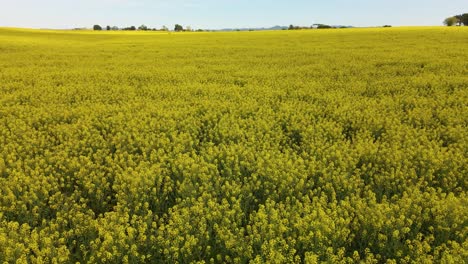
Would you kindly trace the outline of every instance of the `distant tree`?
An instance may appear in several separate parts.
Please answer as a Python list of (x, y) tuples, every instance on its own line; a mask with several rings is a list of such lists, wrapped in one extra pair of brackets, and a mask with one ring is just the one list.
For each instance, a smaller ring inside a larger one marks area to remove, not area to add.
[(106, 26), (106, 30), (109, 31), (111, 30), (111, 26), (107, 25), (109, 26)]
[(332, 26), (324, 24), (318, 24), (317, 27), (319, 29), (328, 29), (332, 28)]
[(306, 28), (308, 27), (304, 27), (291, 25), (288, 27), (288, 30), (297, 30), (305, 28)]
[(461, 15), (461, 23), (465, 24), (464, 25), (464, 26), (468, 26), (468, 13), (465, 13)]
[(174, 28), (174, 31), (180, 32), (178, 31), (183, 31), (183, 27), (181, 25), (177, 24), (176, 24)]
[(459, 27), (460, 26), (463, 24), (462, 17), (464, 15), (457, 15), (453, 16), (457, 19), (457, 23)]
[(192, 28), (190, 26), (186, 26), (185, 32), (186, 31), (192, 31)]
[(113, 25), (112, 30), (118, 30), (120, 29), (116, 26), (114, 26)]
[(145, 25), (142, 25), (138, 27), (138, 31), (139, 30), (147, 31), (148, 29), (149, 28)]
[(384, 28), (393, 27), (391, 25), (385, 25), (383, 26)]
[(468, 26), (468, 13), (465, 13), (463, 14), (453, 16), (457, 19), (457, 22), (458, 26), (463, 26), (461, 25)]
[(444, 24), (447, 26), (452, 26), (456, 24), (458, 20), (456, 17), (448, 17), (450, 18), (446, 18), (444, 21)]
[(94, 25), (93, 28), (93, 30), (102, 30), (102, 27), (99, 25)]
[(136, 30), (136, 27), (134, 26), (130, 26), (132, 27), (126, 27), (121, 30), (133, 31)]
[(161, 31), (169, 31), (169, 29), (164, 25), (161, 29)]

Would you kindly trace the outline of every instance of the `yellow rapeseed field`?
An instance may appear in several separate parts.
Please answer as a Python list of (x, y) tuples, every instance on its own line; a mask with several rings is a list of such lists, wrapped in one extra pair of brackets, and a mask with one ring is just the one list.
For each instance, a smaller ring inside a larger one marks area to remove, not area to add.
[(198, 32), (194, 33), (59, 31), (12, 29), (0, 29), (0, 263), (317, 263), (464, 263), (468, 258), (468, 27), (420, 27), (415, 28), (346, 29), (249, 32)]

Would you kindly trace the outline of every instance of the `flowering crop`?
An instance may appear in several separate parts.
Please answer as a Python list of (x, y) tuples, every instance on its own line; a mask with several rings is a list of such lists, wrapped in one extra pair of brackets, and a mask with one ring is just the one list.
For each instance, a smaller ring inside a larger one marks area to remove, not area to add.
[(199, 33), (48, 31), (0, 29), (0, 262), (35, 263), (304, 263), (398, 263), (425, 262), (461, 263), (468, 259), (468, 198), (467, 194), (468, 134), (468, 29), (462, 28), (437, 28), (347, 29), (261, 32)]

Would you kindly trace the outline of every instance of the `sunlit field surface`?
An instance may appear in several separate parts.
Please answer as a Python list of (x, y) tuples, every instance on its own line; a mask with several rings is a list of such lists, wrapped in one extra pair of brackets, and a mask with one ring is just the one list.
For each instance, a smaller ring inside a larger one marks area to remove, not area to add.
[(0, 262), (37, 263), (310, 263), (320, 262), (339, 263), (431, 263), (462, 263), (468, 259), (468, 176), (468, 27), (441, 28), (420, 28), (351, 29), (212, 33), (52, 31), (0, 29)]

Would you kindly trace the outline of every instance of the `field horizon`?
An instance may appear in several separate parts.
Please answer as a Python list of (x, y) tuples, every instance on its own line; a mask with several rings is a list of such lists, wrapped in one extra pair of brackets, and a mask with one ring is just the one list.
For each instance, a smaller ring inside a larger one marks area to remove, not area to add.
[[(230, 33), (240, 33), (234, 29), (238, 28), (231, 28), (234, 30), (224, 31), (221, 29), (207, 29), (203, 31), (184, 31), (178, 32), (171, 29), (169, 31), (155, 30), (157, 31), (149, 30), (125, 30), (121, 29), (117, 30), (95, 30), (91, 27), (87, 28), (38, 28), (20, 27), (0, 26), (0, 30), (7, 30), (30, 31), (49, 31), (66, 32), (70, 31), (77, 32), (90, 32), (106, 34), (111, 33), (145, 33), (149, 34), (162, 33)], [(377, 26), (362, 26), (343, 28), (315, 29), (317, 28), (302, 28), (298, 30), (292, 30), (295, 31), (315, 31), (344, 30), (377, 29), (383, 29), (387, 30), (396, 29), (414, 29), (443, 28), (448, 29), (465, 28), (462, 26), (455, 26), (449, 27), (442, 25), (400, 25), (388, 27), (381, 26), (375, 25)], [(287, 31), (292, 32), (291, 30), (283, 29), (271, 30), (268, 29), (264, 30), (254, 30), (250, 31), (246, 30), (240, 31), (241, 32), (282, 32)], [(255, 29), (254, 27), (251, 29)]]

